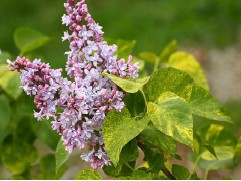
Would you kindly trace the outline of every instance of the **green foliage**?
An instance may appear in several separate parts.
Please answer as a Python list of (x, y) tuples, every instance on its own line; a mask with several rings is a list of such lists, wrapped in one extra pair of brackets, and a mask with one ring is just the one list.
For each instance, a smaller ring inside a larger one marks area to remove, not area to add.
[(201, 155), (203, 152), (207, 150), (217, 159), (217, 157), (216, 153), (214, 149), (207, 141), (202, 138), (197, 134), (194, 134), (193, 143), (194, 147), (194, 151), (197, 155)]
[(149, 81), (145, 86), (146, 90), (145, 92), (149, 101), (156, 101), (162, 93), (167, 92), (172, 92), (185, 99), (188, 99), (190, 92), (190, 90), (192, 86), (193, 80), (188, 74), (183, 71), (170, 67), (166, 68), (162, 68), (154, 72), (150, 77)]
[[(149, 121), (149, 117), (143, 117), (145, 118), (138, 120), (133, 119), (135, 118), (131, 118), (129, 111), (125, 108), (119, 113), (115, 111), (110, 111), (107, 116), (104, 122), (103, 127), (103, 136), (106, 150), (110, 159), (113, 163), (116, 166), (119, 160), (119, 156), (124, 145), (125, 145), (131, 140), (137, 136), (138, 134), (144, 130), (146, 126)], [(124, 135), (122, 136), (120, 138), (120, 135)]]
[(55, 158), (54, 154), (49, 154), (47, 155), (41, 159), (39, 164), (40, 170), (40, 178), (38, 179), (45, 180), (49, 180), (56, 179), (55, 174)]
[(233, 160), (232, 162), (233, 154), (234, 150), (230, 147), (226, 147), (222, 146), (223, 147), (216, 147), (215, 150), (218, 160), (212, 155), (208, 152), (204, 152), (201, 157), (201, 158), (198, 163), (201, 168), (208, 170), (217, 169), (232, 168), (233, 166)]
[(206, 149), (205, 149), (200, 152), (193, 154), (192, 155), (192, 159), (194, 159), (197, 165), (206, 170), (206, 174), (210, 171), (208, 170), (225, 169), (232, 168), (236, 165), (234, 160), (235, 156), (235, 149), (239, 147), (237, 141), (237, 139), (232, 132), (228, 130), (223, 126), (215, 124), (211, 124), (199, 130), (201, 136), (206, 139), (207, 142), (212, 146), (215, 151), (215, 156), (212, 150)]
[(145, 107), (145, 101), (143, 97), (143, 96), (139, 90), (137, 93), (131, 94), (127, 94), (124, 100), (125, 104), (129, 111), (131, 115), (135, 117), (136, 116), (141, 115), (139, 114), (143, 114), (143, 111)]
[(123, 148), (120, 154), (120, 158), (117, 165), (115, 166), (113, 165), (104, 167), (103, 170), (105, 173), (106, 174), (113, 177), (124, 176), (132, 175), (135, 165), (135, 161), (138, 157), (139, 152), (138, 154), (137, 142), (136, 140), (132, 140), (126, 144)]
[[(131, 114), (127, 116), (123, 116), (126, 112), (126, 108), (120, 113), (113, 112), (109, 113), (105, 120), (103, 128), (104, 134), (104, 140), (107, 148), (108, 155), (116, 167), (112, 166), (104, 169), (107, 174), (113, 176), (118, 177), (118, 179), (131, 179), (131, 175), (125, 177), (121, 171), (122, 167), (118, 162), (120, 151), (127, 141), (123, 143), (123, 137), (118, 137), (122, 133), (126, 133), (124, 137), (130, 133), (134, 133), (134, 125), (130, 122), (132, 115), (135, 120), (137, 116), (146, 118), (152, 122), (145, 126), (143, 131), (135, 133), (138, 139), (138, 145), (143, 151), (145, 156), (144, 159), (148, 165), (145, 168), (147, 172), (158, 174), (167, 159), (169, 155), (176, 158), (176, 141), (187, 145), (194, 148), (195, 156), (194, 160), (196, 167), (197, 165), (208, 170), (220, 168), (228, 168), (235, 164), (230, 158), (234, 157), (235, 142), (232, 146), (223, 146), (225, 138), (229, 134), (225, 134), (217, 139), (221, 145), (214, 144), (206, 135), (200, 135), (193, 131), (193, 114), (206, 118), (219, 121), (231, 122), (231, 119), (217, 100), (207, 91), (208, 87), (207, 81), (199, 64), (194, 57), (189, 54), (182, 52), (176, 52), (176, 42), (172, 42), (159, 57), (152, 53), (146, 51), (139, 56), (150, 63), (155, 63), (157, 67), (162, 63), (166, 63), (167, 68), (161, 68), (154, 72), (140, 85), (128, 79), (123, 79), (104, 73), (107, 76), (123, 90), (133, 94), (127, 94), (125, 101), (127, 107)], [(173, 165), (172, 170), (173, 176), (179, 179), (198, 178), (194, 171), (191, 175), (186, 168), (179, 165)], [(206, 130), (204, 133), (216, 133), (217, 131)], [(108, 115), (116, 114), (111, 120)], [(111, 139), (105, 139), (106, 133)], [(129, 117), (128, 124), (125, 117)], [(236, 139), (229, 135), (233, 141)], [(122, 122), (126, 126), (120, 126)], [(110, 128), (108, 124), (114, 124)], [(151, 58), (156, 59), (151, 62)], [(132, 132), (128, 128), (132, 127)], [(116, 136), (112, 136), (113, 131)], [(131, 140), (135, 137), (131, 135)], [(236, 150), (239, 150), (238, 144)], [(197, 84), (203, 87), (196, 86)]]
[(19, 77), (19, 73), (17, 72), (13, 72), (9, 71), (9, 70), (6, 64), (0, 64), (0, 87), (11, 97), (16, 100), (20, 95), (22, 92), (23, 91), (19, 88), (21, 85), (20, 79)]
[(119, 177), (116, 179), (121, 180), (152, 180), (152, 178), (150, 174), (148, 174), (141, 170), (136, 170), (134, 171), (132, 176), (124, 177)]
[(195, 83), (200, 86), (208, 90), (208, 84), (206, 78), (202, 69), (200, 65), (196, 59), (191, 55), (187, 53), (183, 52), (177, 52), (173, 54), (172, 54), (169, 59), (167, 63), (168, 66), (173, 67), (178, 69), (183, 70), (189, 74), (194, 80)]
[(164, 155), (162, 151), (151, 148), (148, 144), (146, 145), (142, 145), (142, 149), (145, 155), (144, 157), (144, 161), (147, 161), (148, 165), (147, 170), (152, 173), (157, 174), (160, 172), (161, 168), (164, 164), (165, 160)]
[(6, 64), (6, 60), (11, 58), (11, 55), (7, 52), (1, 52), (0, 55), (0, 64)]
[(190, 175), (189, 171), (186, 167), (179, 165), (174, 164), (173, 166), (172, 164), (172, 174), (179, 180), (186, 180), (188, 179)]
[(67, 151), (66, 150), (64, 144), (63, 146), (63, 141), (60, 139), (56, 149), (55, 157), (56, 163), (56, 174), (57, 176), (62, 174), (60, 173), (63, 172), (64, 168), (65, 168), (65, 164), (68, 159), (70, 155), (71, 154)]
[(159, 60), (160, 58), (160, 62), (158, 63), (166, 63), (169, 59), (169, 57), (177, 51), (177, 42), (174, 40), (168, 44), (164, 49), (160, 55)]
[(133, 176), (132, 174), (131, 180), (151, 180), (151, 175), (150, 174), (146, 174), (144, 171), (140, 170), (136, 170), (133, 172)]
[(75, 180), (102, 180), (102, 178), (97, 171), (90, 169), (83, 169), (85, 170), (81, 170), (77, 175), (75, 178)]
[(47, 120), (39, 122), (36, 122), (36, 120), (32, 120), (31, 123), (32, 128), (35, 134), (38, 138), (39, 139), (44, 143), (49, 146), (52, 150), (55, 150), (57, 146), (57, 144), (60, 138), (60, 136), (55, 132), (51, 129), (51, 123), (48, 121)]
[(168, 136), (162, 132), (157, 129), (154, 125), (150, 124), (141, 132), (139, 136), (143, 141), (156, 147), (164, 151), (169, 154), (173, 155), (174, 156), (176, 152), (176, 142), (171, 138), (173, 137)]
[(0, 95), (0, 116), (1, 114), (0, 119), (0, 148), (1, 150), (1, 145), (6, 133), (7, 126), (10, 120), (10, 105), (8, 100), (4, 95)]
[[(55, 151), (59, 137), (56, 133), (51, 130), (49, 122), (38, 122), (36, 125), (36, 120), (33, 120), (33, 104), (29, 103), (34, 101), (22, 93), (21, 84), (18, 72), (10, 72), (7, 66), (6, 61), (12, 57), (9, 53), (3, 51), (0, 55), (0, 103), (1, 101), (0, 110), (0, 146), (1, 152), (0, 156), (3, 164), (8, 171), (12, 174), (12, 179), (55, 179), (59, 179), (65, 170), (67, 165), (63, 163), (55, 178), (55, 158), (53, 155), (49, 155), (39, 158), (36, 148), (34, 144), (36, 139), (39, 139)], [(46, 44), (50, 39), (46, 36), (34, 30), (27, 28), (21, 28), (16, 31), (15, 36), (16, 43), (20, 49), (22, 54), (29, 53), (38, 48)]]
[(32, 51), (40, 47), (41, 47), (50, 41), (50, 38), (42, 33), (30, 28), (20, 28), (16, 30), (14, 34), (14, 40), (17, 47), (20, 51), (22, 55)]
[(144, 85), (148, 82), (149, 78), (149, 77), (140, 78), (132, 79), (125, 79), (118, 77), (114, 75), (109, 74), (105, 72), (104, 72), (100, 75), (106, 76), (112, 80), (115, 84), (122, 88), (125, 92), (130, 93), (135, 93), (139, 90), (141, 90)]
[(215, 120), (220, 121), (232, 122), (231, 118), (229, 117), (224, 109), (216, 99), (206, 90), (205, 89), (198, 86), (193, 86), (192, 89), (192, 91), (189, 102), (193, 113), (199, 116)]
[(172, 93), (166, 92), (159, 97), (157, 103), (149, 102), (147, 108), (148, 115), (155, 126), (158, 129), (163, 133), (182, 143), (192, 147), (193, 143), (193, 126), (192, 115), (191, 110), (187, 102), (183, 99), (179, 97)]
[(239, 163), (241, 159), (241, 137), (239, 137), (238, 142), (235, 148), (234, 155), (234, 157), (233, 158), (235, 163)]
[(152, 64), (154, 64), (154, 71), (155, 71), (159, 68), (161, 64), (167, 63), (167, 60), (168, 62), (170, 56), (177, 51), (177, 42), (174, 40), (170, 42), (164, 49), (161, 53), (160, 56), (156, 55), (155, 53), (149, 52), (141, 52), (139, 55), (139, 57), (148, 62)]
[[(38, 156), (37, 151), (33, 143), (35, 139), (35, 134), (31, 131), (30, 127), (29, 120), (27, 117), (23, 117), (20, 119), (15, 123), (12, 122), (12, 120), (8, 123), (10, 124), (11, 122), (13, 131), (8, 130), (7, 135), (4, 140), (2, 146), (1, 154), (1, 158), (5, 167), (14, 175), (18, 175), (25, 174), (29, 170), (32, 163), (37, 160)], [(25, 131), (28, 130), (27, 132)]]
[(13, 135), (9, 135), (4, 141), (3, 145), (4, 149), (2, 149), (1, 156), (3, 163), (8, 170), (14, 175), (20, 175), (26, 171), (30, 166), (37, 158), (37, 152), (35, 148), (26, 140), (24, 140), (21, 137), (15, 137)]
[(147, 62), (152, 63), (150, 64), (155, 64), (156, 60), (157, 62), (159, 58), (155, 53), (149, 52), (141, 52), (139, 55), (139, 57), (146, 61)]

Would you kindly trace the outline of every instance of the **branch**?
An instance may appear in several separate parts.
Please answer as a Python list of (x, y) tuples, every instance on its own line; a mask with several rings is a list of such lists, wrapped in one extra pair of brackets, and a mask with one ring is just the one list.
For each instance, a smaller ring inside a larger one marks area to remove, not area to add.
[[(162, 166), (161, 164), (161, 169), (163, 173), (167, 176), (168, 179), (172, 180), (176, 180), (176, 179), (166, 167), (164, 164)], [(138, 141), (137, 144), (144, 152), (144, 144)]]
[(162, 172), (171, 180), (176, 180), (176, 179), (170, 172), (166, 167), (163, 163), (163, 165), (161, 167)]

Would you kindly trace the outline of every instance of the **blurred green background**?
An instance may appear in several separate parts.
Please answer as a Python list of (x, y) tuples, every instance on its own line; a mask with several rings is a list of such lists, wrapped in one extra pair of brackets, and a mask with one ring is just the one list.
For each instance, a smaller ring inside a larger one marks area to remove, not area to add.
[[(164, 47), (174, 39), (179, 43), (179, 49), (188, 51), (196, 56), (200, 61), (208, 78), (212, 93), (223, 103), (236, 124), (236, 131), (241, 131), (241, 50), (241, 0), (189, 0), (187, 1), (175, 0), (87, 0), (91, 14), (94, 18), (103, 28), (106, 37), (113, 39), (137, 40), (137, 43), (134, 49), (133, 54), (137, 56), (141, 51), (150, 51), (159, 54)], [(66, 27), (61, 24), (61, 18), (65, 11), (63, 4), (66, 0), (0, 0), (0, 50), (9, 52), (16, 57), (19, 53), (14, 43), (13, 36), (14, 31), (20, 27), (30, 27), (44, 33), (52, 38), (51, 42), (42, 48), (38, 49), (37, 53), (42, 56), (55, 68), (65, 66), (66, 58), (63, 52), (68, 51), (68, 42), (62, 43), (61, 38)]]
[[(137, 40), (137, 44), (134, 50), (134, 54), (144, 51), (151, 51), (159, 53), (164, 46), (173, 39), (177, 40), (180, 46), (193, 46), (197, 45), (203, 47), (209, 48), (213, 47), (224, 48), (236, 42), (240, 33), (241, 15), (241, 1), (237, 0), (190, 0), (185, 2), (178, 0), (166, 1), (168, 0), (89, 0), (89, 9), (94, 19), (104, 27), (105, 36), (115, 39), (119, 38), (130, 40)], [(51, 61), (57, 61), (53, 66), (64, 65), (65, 57), (62, 52), (67, 51), (67, 46), (61, 43), (62, 32), (67, 28), (61, 25), (61, 15), (65, 12), (63, 6), (64, 0), (23, 0), (19, 1), (13, 0), (0, 0), (0, 48), (15, 54), (19, 54), (14, 45), (12, 36), (15, 29), (19, 27), (26, 26), (36, 29), (52, 37), (53, 41), (46, 47), (39, 51)]]

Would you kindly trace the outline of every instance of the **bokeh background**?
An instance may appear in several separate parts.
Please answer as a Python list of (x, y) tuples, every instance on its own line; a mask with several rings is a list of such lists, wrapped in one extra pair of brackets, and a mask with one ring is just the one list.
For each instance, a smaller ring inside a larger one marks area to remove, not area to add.
[[(212, 94), (223, 104), (235, 122), (236, 131), (241, 132), (241, 0), (190, 0), (186, 1), (174, 0), (170, 1), (166, 0), (87, 0), (91, 14), (94, 18), (103, 28), (106, 37), (113, 39), (117, 39), (136, 40), (137, 42), (132, 54), (137, 56), (141, 51), (150, 51), (159, 54), (168, 43), (173, 40), (177, 40), (179, 50), (184, 50), (193, 54), (200, 61), (208, 80)], [(65, 11), (63, 6), (64, 0), (0, 0), (0, 50), (9, 52), (16, 57), (19, 53), (14, 43), (13, 36), (14, 31), (20, 27), (30, 27), (44, 33), (52, 38), (52, 41), (44, 47), (37, 50), (37, 53), (41, 55), (50, 63), (52, 67), (64, 67), (66, 60), (64, 52), (68, 50), (68, 44), (61, 42), (61, 38), (66, 27), (62, 26), (61, 22), (61, 18)], [(237, 172), (231, 174), (239, 174)]]

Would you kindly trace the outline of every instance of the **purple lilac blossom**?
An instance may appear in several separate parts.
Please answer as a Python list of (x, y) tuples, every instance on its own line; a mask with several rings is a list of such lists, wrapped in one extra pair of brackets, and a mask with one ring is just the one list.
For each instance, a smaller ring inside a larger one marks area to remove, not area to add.
[(62, 16), (62, 23), (69, 27), (69, 31), (65, 31), (62, 40), (64, 41), (68, 40), (70, 44), (70, 51), (65, 53), (68, 57), (65, 70), (72, 81), (61, 76), (62, 69), (51, 69), (50, 65), (43, 63), (37, 59), (32, 62), (25, 58), (18, 57), (14, 62), (7, 60), (11, 71), (17, 70), (20, 74), (22, 86), (27, 95), (33, 95), (37, 110), (33, 112), (36, 119), (39, 120), (52, 118), (52, 129), (57, 131), (61, 136), (67, 151), (71, 152), (76, 148), (86, 150), (80, 157), (85, 161), (91, 163), (91, 167), (95, 169), (111, 164), (105, 149), (102, 133), (102, 124), (106, 116), (107, 112), (113, 109), (120, 112), (124, 106), (123, 97), (124, 99), (124, 92), (108, 78), (100, 75), (103, 71), (121, 77), (127, 77), (136, 78), (138, 75), (138, 63), (131, 65), (132, 56), (129, 56), (127, 63), (123, 58), (118, 61), (116, 53), (118, 47), (115, 45), (109, 45), (103, 39), (103, 34), (102, 27), (97, 24), (92, 18), (88, 11), (87, 6), (84, 0), (77, 2), (73, 0), (68, 0), (64, 5), (67, 13)]

